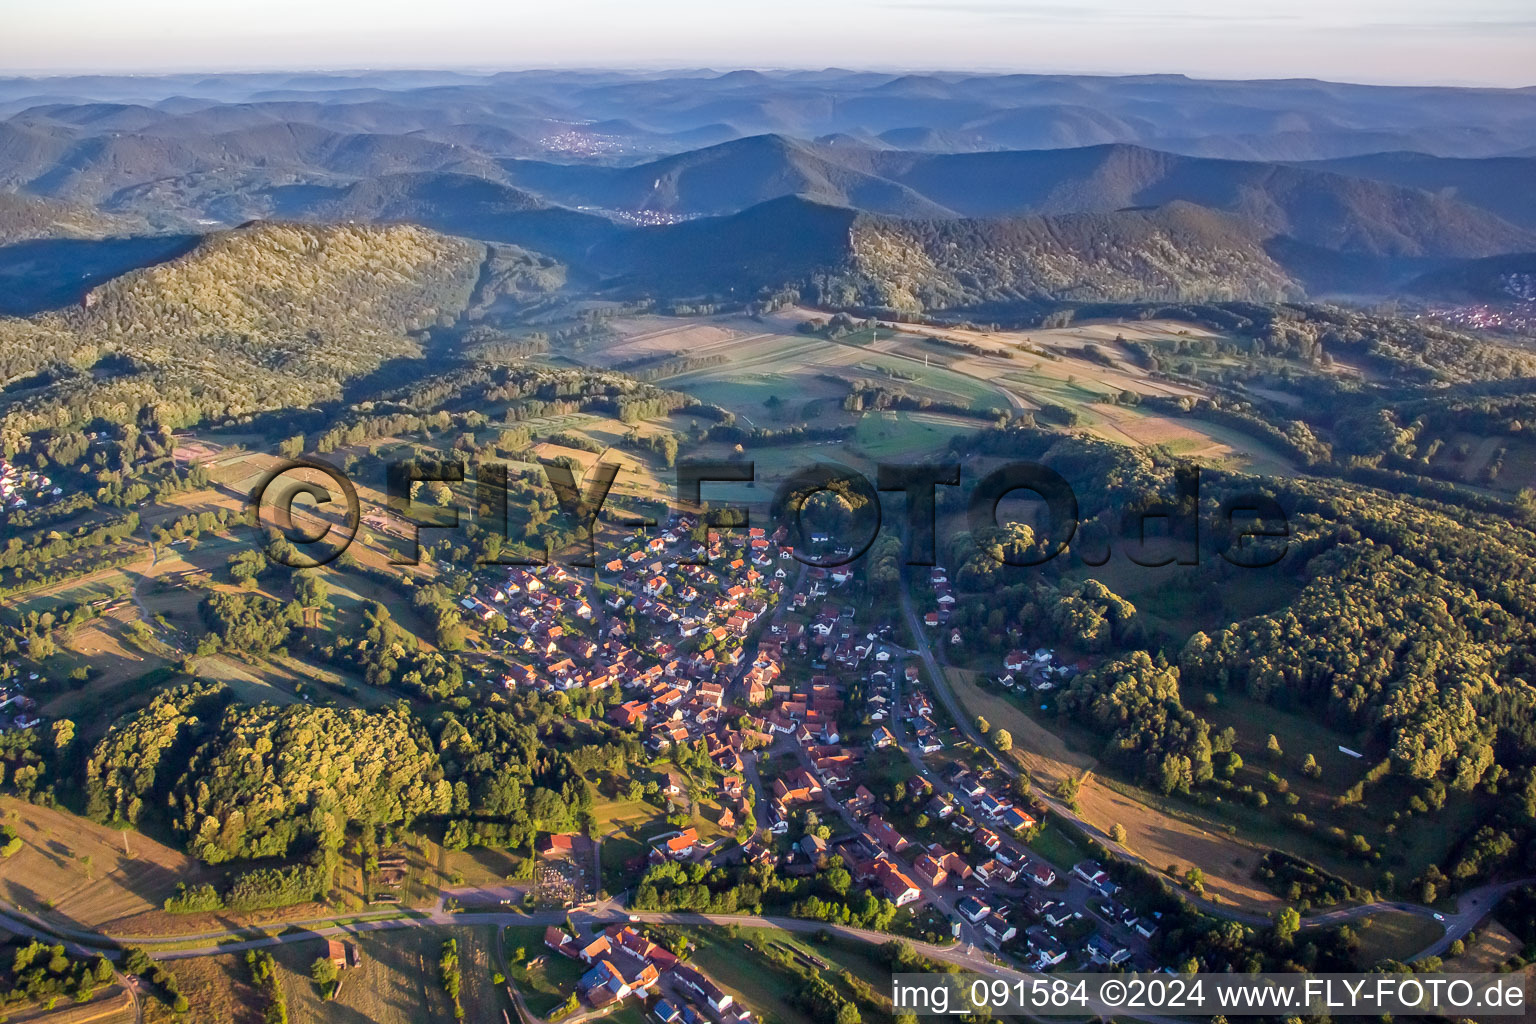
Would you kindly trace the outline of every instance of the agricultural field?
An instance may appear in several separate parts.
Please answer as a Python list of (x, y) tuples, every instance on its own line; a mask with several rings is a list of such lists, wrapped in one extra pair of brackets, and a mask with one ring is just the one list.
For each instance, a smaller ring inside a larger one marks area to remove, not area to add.
[(348, 936), (343, 941), (356, 945), (362, 957), (361, 966), (343, 971), (341, 988), (333, 1001), (323, 1001), (309, 975), (310, 965), (326, 948), (320, 941), (275, 947), (282, 987), (289, 1006), (290, 1019), (323, 1024), (452, 1024), (456, 1018), (439, 981), (438, 962), (443, 942), (450, 937), (458, 940), (463, 983), (461, 999), (469, 1021), (499, 1021), (512, 1006), (503, 992), (492, 984), (494, 930), (486, 928), (468, 929), (407, 928)]
[[(1489, 436), (1467, 433), (1454, 433), (1447, 438), (1446, 442), (1429, 462), (1436, 470), (1469, 484), (1485, 486), (1507, 493), (1514, 493), (1525, 487), (1536, 477), (1536, 445), (1523, 438), (1504, 435)], [(1495, 457), (1502, 451), (1501, 465), (1495, 479), (1489, 481), (1488, 470)]]
[[(78, 1004), (61, 1001), (52, 1011), (39, 1007), (31, 1009), (11, 1007), (8, 1019), (18, 1024), (135, 1024), (136, 1019), (131, 998), (123, 989), (114, 985), (101, 991), (88, 1003)], [(147, 1014), (145, 1020), (153, 1020)]]
[(980, 425), (963, 420), (909, 419), (895, 432), (842, 412), (840, 400), (855, 379), (870, 379), (938, 403), (966, 406), (975, 414), (1037, 410), (1048, 404), (1074, 410), (1081, 429), (1118, 443), (1161, 447), (1207, 465), (1248, 472), (1293, 473), (1296, 469), (1282, 454), (1232, 428), (1185, 417), (1176, 418), (1111, 402), (1121, 392), (1178, 398), (1199, 393), (1185, 385), (1152, 379), (1117, 339), (1159, 347), (1181, 340), (1220, 337), (1194, 325), (1160, 320), (1101, 323), (1049, 330), (1001, 331), (907, 327), (863, 337), (857, 332), (832, 342), (797, 332), (797, 325), (821, 314), (796, 308), (749, 321), (738, 316), (680, 319), (652, 316), (611, 321), (616, 338), (600, 350), (582, 356), (608, 366), (667, 356), (728, 357), (728, 362), (693, 370), (656, 382), (735, 412), (744, 426), (770, 429), (809, 421), (820, 427), (853, 422), (860, 449), (849, 454), (877, 460), (902, 451), (903, 433), (924, 448), (942, 447), (949, 427), (959, 434)]
[(1296, 472), (1294, 464), (1279, 452), (1231, 428), (1186, 417), (1174, 418), (1135, 407), (1093, 403), (1090, 412), (1096, 419), (1088, 430), (1106, 440), (1138, 447), (1157, 447), (1205, 466), (1270, 475), (1284, 475)]
[(139, 832), (110, 829), (73, 815), (5, 797), (0, 798), (0, 816), (21, 836), (24, 848), (5, 862), (0, 877), (0, 896), (28, 911), (70, 926), (100, 928), (132, 935), (131, 920), (140, 915), (159, 911), (163, 900), (174, 892), (177, 883), (202, 881), (207, 872), (187, 856)]
[(1381, 959), (1390, 959), (1406, 962), (1444, 935), (1444, 927), (1425, 915), (1396, 912), (1389, 912), (1372, 916), (1358, 923), (1356, 928), (1360, 943), (1360, 958), (1363, 963), (1369, 964)]
[(175, 1021), (191, 1024), (262, 1024), (261, 998), (251, 981), (251, 975), (243, 954), (190, 958), (175, 961), (170, 967), (189, 1003), (188, 1013), (176, 1015), (159, 1000), (151, 996), (144, 998), (145, 1020), (151, 1024)]

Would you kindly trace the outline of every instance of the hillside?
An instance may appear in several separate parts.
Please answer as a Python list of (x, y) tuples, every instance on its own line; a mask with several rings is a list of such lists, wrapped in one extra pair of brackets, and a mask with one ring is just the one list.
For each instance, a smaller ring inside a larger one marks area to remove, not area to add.
[(37, 121), (0, 123), (0, 184), (51, 198), (88, 203), (104, 203), (121, 191), (162, 181), (240, 172), (276, 183), (300, 174), (308, 178), (343, 176), (353, 178), (426, 170), (466, 171), (491, 178), (499, 174), (495, 162), (460, 146), (416, 135), (334, 131), (301, 122), (259, 123), (219, 133), (114, 132), (82, 135), (76, 127)]
[(1175, 204), (1159, 210), (1007, 219), (918, 222), (863, 217), (853, 227), (851, 273), (831, 289), (856, 289), (860, 303), (903, 309), (940, 309), (1048, 299), (1083, 301), (1213, 301), (1230, 300), (1275, 301), (1302, 294), (1295, 282), (1265, 254), (1260, 241), (1247, 226), (1193, 205)]
[(1421, 189), (1487, 210), (1513, 224), (1529, 229), (1536, 229), (1536, 191), (1531, 184), (1536, 178), (1536, 155), (1470, 159), (1446, 158), (1411, 152), (1385, 152), (1370, 155), (1310, 163), (1302, 166)]
[(814, 275), (844, 266), (849, 258), (850, 229), (859, 214), (844, 207), (820, 204), (794, 197), (766, 202), (735, 215), (630, 231), (612, 238), (591, 252), (589, 267), (620, 290), (677, 295), (751, 295), (762, 289), (807, 280)]
[(1404, 286), (1403, 292), (1418, 297), (1454, 302), (1493, 303), (1529, 302), (1536, 301), (1536, 253), (1519, 253), (1460, 262), (1420, 276)]
[(1099, 212), (1184, 201), (1239, 215), (1272, 234), (1331, 249), (1387, 257), (1473, 257), (1521, 248), (1533, 238), (1530, 232), (1504, 222), (1487, 210), (1399, 185), (1368, 181), (1326, 171), (1267, 163), (1193, 158), (1131, 146), (1119, 145), (1052, 151), (936, 155), (883, 152), (869, 155), (869, 169), (910, 187), (935, 202), (971, 217), (1024, 213)]
[(775, 198), (792, 195), (878, 214), (926, 219), (949, 216), (992, 217), (1031, 214), (1106, 213), (1126, 208), (1188, 202), (1240, 216), (1266, 232), (1325, 249), (1391, 259), (1479, 257), (1536, 246), (1536, 231), (1505, 222), (1487, 208), (1413, 187), (1320, 169), (1263, 162), (1192, 158), (1130, 145), (1095, 145), (1080, 148), (938, 154), (862, 146), (850, 140), (818, 145), (771, 135), (744, 139), (627, 168), (520, 161), (506, 161), (507, 175), (518, 185), (560, 204), (686, 215), (723, 215)]
[(598, 269), (616, 277), (619, 288), (675, 294), (750, 294), (791, 284), (808, 291), (815, 301), (836, 305), (871, 305), (911, 311), (1049, 299), (1076, 299), (1084, 301), (1278, 299), (1301, 294), (1296, 282), (1265, 253), (1261, 238), (1250, 228), (1226, 216), (1183, 203), (1160, 210), (987, 220), (955, 219), (920, 221), (876, 216), (793, 198), (774, 201), (733, 216), (634, 232), (597, 251)]
[(0, 191), (0, 246), (38, 239), (71, 238), (98, 238), (111, 233), (125, 233), (143, 226), (134, 219), (116, 217), (85, 207), (49, 201), (20, 194)]
[[(48, 368), (52, 372), (34, 388), (25, 380), (10, 389), (4, 409), (8, 426), (94, 417), (130, 423), (142, 407), (153, 406), (161, 422), (177, 424), (283, 406), (299, 406), (339, 394), (340, 383), (376, 368), (388, 359), (419, 353), (419, 344), (408, 335), (443, 317), (453, 318), (466, 306), (484, 256), (484, 247), (414, 227), (254, 225), (208, 237), (180, 257), (118, 277), (90, 291), (78, 308), (25, 320), (1, 320), (0, 375), (10, 381)], [(80, 372), (107, 362), (114, 372), (100, 375)]]
[(772, 134), (728, 142), (628, 168), (513, 161), (505, 163), (509, 180), (558, 202), (617, 210), (689, 215), (723, 215), (782, 196), (797, 195), (820, 202), (900, 216), (933, 217), (953, 214), (906, 186), (841, 164), (833, 147), (822, 147)]

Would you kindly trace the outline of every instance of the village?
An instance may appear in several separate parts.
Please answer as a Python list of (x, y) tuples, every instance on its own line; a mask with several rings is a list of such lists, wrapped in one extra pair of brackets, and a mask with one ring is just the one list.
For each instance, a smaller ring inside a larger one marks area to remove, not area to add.
[[(810, 875), (834, 862), (934, 936), (1027, 969), (1160, 969), (1150, 947), (1158, 932), (1157, 915), (1136, 910), (1100, 865), (1086, 858), (1057, 864), (1030, 848), (1043, 825), (1044, 810), (963, 742), (953, 724), (936, 710), (922, 669), (893, 620), (856, 604), (851, 571), (803, 565), (781, 531), (713, 531), (683, 514), (624, 549), (601, 555), (590, 577), (557, 565), (503, 570), (462, 601), (466, 612), (488, 625), (496, 664), (487, 686), (558, 691), (616, 686), (623, 696), (606, 711), (610, 723), (638, 734), (657, 763), (676, 747), (703, 748), (717, 773), (720, 829), (736, 834), (705, 840), (693, 826), (652, 835), (646, 865), (764, 864), (786, 875)], [(591, 1009), (639, 998), (661, 1022), (709, 1020), (722, 1024), (748, 1019), (750, 1010), (645, 935), (643, 925), (625, 924), (586, 939), (555, 927), (545, 935), (549, 950), (588, 965), (575, 993)], [(1002, 686), (1047, 690), (1078, 671), (1043, 649), (1009, 651), (996, 676)], [(943, 568), (933, 569), (934, 606), (924, 621), (938, 644), (949, 640), (945, 624), (953, 597)], [(675, 772), (664, 772), (658, 788), (668, 807), (688, 805), (685, 781)], [(542, 858), (561, 864), (585, 838), (548, 836)], [(566, 907), (599, 905), (595, 885), (576, 883)]]

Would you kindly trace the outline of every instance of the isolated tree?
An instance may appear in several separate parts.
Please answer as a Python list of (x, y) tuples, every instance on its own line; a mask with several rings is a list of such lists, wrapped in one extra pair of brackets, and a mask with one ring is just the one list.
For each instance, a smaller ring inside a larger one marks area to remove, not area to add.
[(992, 737), (994, 745), (998, 751), (1005, 753), (1010, 752), (1013, 746), (1013, 741), (1011, 735), (1007, 730), (999, 729)]
[(313, 570), (299, 572), (294, 585), (295, 596), (301, 605), (312, 608), (326, 606), (329, 595), (329, 585)]
[(332, 997), (334, 986), (339, 976), (339, 972), (333, 961), (327, 957), (321, 956), (314, 960), (311, 966), (310, 975), (313, 981), (319, 988), (324, 998), (328, 999)]
[(1272, 759), (1278, 760), (1283, 757), (1283, 751), (1276, 735), (1272, 733), (1267, 737), (1266, 748), (1267, 752)]
[(1274, 936), (1280, 943), (1289, 944), (1300, 929), (1301, 921), (1299, 912), (1293, 907), (1284, 907), (1275, 916), (1273, 931)]
[(990, 724), (984, 717), (978, 716), (975, 723), (978, 730), (982, 735), (988, 734), (990, 730)]
[(1125, 844), (1127, 837), (1127, 833), (1123, 824), (1115, 823), (1111, 828), (1109, 834), (1112, 841), (1118, 844)]

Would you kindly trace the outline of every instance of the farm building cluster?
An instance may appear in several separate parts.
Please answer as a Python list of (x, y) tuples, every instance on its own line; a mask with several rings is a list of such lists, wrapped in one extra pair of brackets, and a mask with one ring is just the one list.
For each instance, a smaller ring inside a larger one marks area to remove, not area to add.
[(4, 457), (0, 457), (0, 506), (9, 512), (37, 505), (45, 505), (62, 495), (62, 489), (54, 483), (48, 475), (36, 470), (18, 467)]
[(751, 1012), (697, 968), (680, 962), (676, 955), (626, 924), (612, 924), (585, 942), (560, 927), (552, 926), (545, 933), (544, 945), (558, 954), (590, 966), (577, 983), (577, 996), (592, 1009), (602, 1009), (632, 998), (649, 1005), (650, 1014), (665, 1024), (745, 1024), (753, 1018)]
[[(0, 680), (0, 733), (13, 729), (23, 730), (38, 726), (42, 722), (42, 718), (36, 714), (37, 702), (27, 695), (23, 681), (15, 677)], [(31, 673), (29, 679), (34, 682), (38, 679), (38, 673)]]

